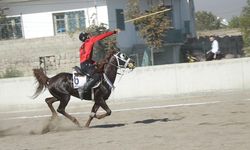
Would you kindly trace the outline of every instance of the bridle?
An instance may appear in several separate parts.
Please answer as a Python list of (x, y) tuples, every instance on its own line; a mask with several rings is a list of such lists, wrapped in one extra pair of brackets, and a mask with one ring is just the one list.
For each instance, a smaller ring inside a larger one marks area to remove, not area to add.
[[(121, 52), (117, 52), (117, 53), (113, 55), (115, 56), (117, 63), (117, 65), (111, 64), (117, 67), (119, 69), (123, 68), (127, 68), (128, 64), (131, 59), (129, 57), (126, 61), (125, 59), (118, 56), (120, 53)], [(119, 60), (123, 61), (124, 63), (124, 65), (121, 65)]]
[[(118, 69), (123, 69), (127, 68), (128, 65), (131, 59), (129, 57), (127, 60), (118, 56), (120, 53), (121, 52), (117, 52), (117, 53), (113, 55), (116, 59), (117, 63), (117, 65), (114, 64), (110, 62), (108, 62), (108, 64), (113, 66), (117, 68)], [(104, 72), (104, 78), (105, 80), (108, 84), (111, 89), (115, 89), (115, 87), (110, 81)], [(124, 71), (121, 73), (119, 73), (117, 72), (118, 75), (122, 75), (121, 76), (119, 80), (120, 81), (122, 77), (125, 73)], [(124, 62), (124, 65), (122, 65), (120, 64), (120, 60)]]

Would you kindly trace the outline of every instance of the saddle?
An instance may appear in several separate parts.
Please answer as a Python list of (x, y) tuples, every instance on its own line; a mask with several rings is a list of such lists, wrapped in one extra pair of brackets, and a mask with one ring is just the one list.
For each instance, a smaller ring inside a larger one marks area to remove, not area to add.
[(79, 68), (81, 67), (76, 66), (72, 68), (76, 71), (75, 75), (78, 76), (86, 76), (90, 77), (90, 75), (85, 72), (84, 71)]
[[(73, 68), (73, 85), (74, 89), (81, 89), (90, 79), (91, 81), (91, 76), (85, 72), (80, 69), (80, 67), (76, 66), (74, 67)], [(99, 82), (93, 87), (84, 95), (84, 99), (87, 100), (93, 100), (94, 96), (93, 94), (94, 92), (93, 93), (94, 88), (98, 87), (99, 86), (101, 82)]]
[[(83, 71), (81, 71), (83, 70), (79, 68), (81, 67), (76, 66), (74, 67), (73, 68), (73, 80), (74, 88), (77, 89), (84, 86), (85, 83), (91, 79), (91, 75), (90, 75), (87, 73)], [(101, 81), (97, 82), (95, 86), (92, 88), (95, 88), (99, 86), (103, 79), (103, 75), (101, 78)]]

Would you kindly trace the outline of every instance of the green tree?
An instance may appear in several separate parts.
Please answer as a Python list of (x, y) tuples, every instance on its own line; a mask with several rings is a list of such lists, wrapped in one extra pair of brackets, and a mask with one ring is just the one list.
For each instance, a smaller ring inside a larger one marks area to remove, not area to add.
[(250, 0), (247, 0), (247, 6), (244, 7), (242, 11), (242, 13), (240, 19), (240, 27), (243, 34), (244, 44), (245, 47), (249, 47), (248, 48), (247, 54), (248, 52), (250, 55), (250, 47), (249, 49), (250, 45)]
[(143, 11), (140, 10), (140, 5), (139, 0), (129, 0), (128, 3), (125, 16), (126, 16), (127, 20), (131, 20), (132, 19), (134, 21), (130, 21), (134, 24), (140, 35), (144, 40), (147, 45), (151, 48), (151, 61), (153, 66), (153, 50), (162, 47), (165, 41), (164, 42), (164, 38), (166, 35), (167, 31), (170, 27), (170, 21), (168, 13), (167, 8), (166, 6), (162, 5), (156, 6), (152, 6), (149, 10)]
[(7, 78), (20, 77), (24, 76), (23, 72), (21, 72), (21, 71), (14, 68), (6, 68), (5, 72), (1, 75), (3, 76), (0, 76), (0, 78)]
[(239, 28), (240, 26), (240, 17), (236, 16), (234, 16), (229, 22), (229, 28)]
[(216, 19), (218, 18), (210, 12), (204, 11), (199, 11), (195, 13), (196, 20), (196, 24), (197, 30), (210, 30), (219, 29), (220, 27), (220, 19)]
[[(108, 50), (119, 50), (119, 49), (116, 44), (116, 36), (110, 36), (98, 42), (94, 45), (93, 58), (93, 59), (97, 61), (103, 58)], [(89, 33), (94, 36), (97, 35), (104, 33), (111, 30), (108, 29), (106, 24), (101, 23), (100, 25), (94, 25), (96, 24), (90, 25), (87, 29), (86, 27), (85, 32)]]

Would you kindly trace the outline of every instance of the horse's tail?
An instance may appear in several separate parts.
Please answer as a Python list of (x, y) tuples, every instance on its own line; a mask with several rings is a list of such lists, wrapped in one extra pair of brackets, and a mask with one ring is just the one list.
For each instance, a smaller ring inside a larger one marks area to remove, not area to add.
[(35, 92), (32, 97), (34, 99), (40, 95), (43, 90), (45, 90), (48, 85), (48, 81), (49, 79), (44, 72), (43, 69), (33, 69), (33, 74), (36, 79), (36, 80), (38, 84), (38, 85)]

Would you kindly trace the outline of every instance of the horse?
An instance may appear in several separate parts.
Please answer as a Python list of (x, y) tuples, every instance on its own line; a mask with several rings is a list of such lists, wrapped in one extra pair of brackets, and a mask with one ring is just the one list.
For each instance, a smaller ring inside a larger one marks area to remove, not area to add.
[[(99, 68), (103, 72), (104, 76), (99, 86), (94, 89), (92, 89), (94, 97), (93, 100), (94, 104), (91, 110), (88, 121), (86, 122), (85, 127), (89, 127), (91, 122), (94, 118), (101, 119), (107, 116), (111, 116), (111, 111), (106, 102), (112, 92), (112, 88), (118, 73), (118, 69), (123, 68), (127, 68), (131, 70), (135, 69), (135, 62), (123, 53), (117, 52), (113, 50), (108, 52), (103, 60), (99, 61), (97, 64)], [(40, 95), (43, 90), (48, 89), (52, 97), (45, 98), (45, 101), (50, 109), (52, 114), (51, 119), (52, 120), (58, 117), (57, 112), (63, 115), (70, 120), (79, 127), (81, 127), (77, 119), (66, 112), (65, 109), (70, 100), (71, 96), (79, 98), (78, 90), (74, 88), (73, 83), (73, 74), (63, 72), (56, 75), (50, 78), (44, 73), (43, 69), (33, 69), (33, 74), (38, 84), (37, 88), (33, 96), (34, 99)], [(52, 104), (58, 101), (60, 102), (56, 112)], [(99, 107), (103, 108), (106, 112), (102, 114), (97, 114)], [(108, 90), (102, 90), (102, 87), (104, 87)]]

